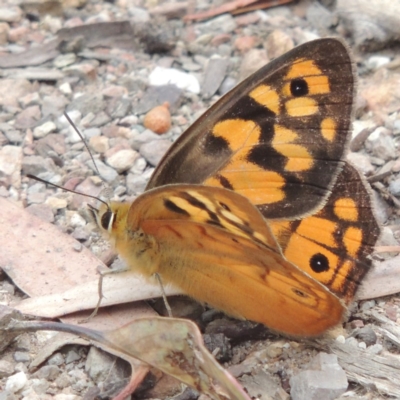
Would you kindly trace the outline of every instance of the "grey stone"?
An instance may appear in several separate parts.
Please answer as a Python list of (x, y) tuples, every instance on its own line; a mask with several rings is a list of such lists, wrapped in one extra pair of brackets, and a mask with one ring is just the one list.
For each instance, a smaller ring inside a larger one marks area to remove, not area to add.
[(290, 379), (291, 390), (290, 393), (293, 400), (334, 400), (346, 391), (348, 386), (347, 378), (345, 373), (338, 363), (336, 355), (323, 353), (319, 353), (310, 363), (307, 370), (302, 371)]
[(237, 80), (229, 76), (227, 76), (223, 81), (220, 86), (218, 92), (218, 94), (223, 95), (228, 92), (232, 89), (237, 85)]
[(21, 351), (16, 351), (13, 356), (13, 357), (16, 362), (29, 362), (30, 360), (30, 358), (29, 353)]
[(61, 371), (60, 370), (57, 365), (45, 365), (35, 372), (32, 376), (36, 378), (43, 379), (51, 381), (53, 381), (59, 376)]
[(0, 360), (0, 378), (2, 378), (10, 376), (14, 371), (14, 367), (12, 363), (8, 361), (4, 360)]
[(19, 129), (25, 130), (26, 129), (31, 129), (35, 127), (38, 123), (38, 122), (41, 118), (42, 115), (40, 109), (38, 105), (32, 105), (34, 106), (27, 107), (16, 116), (15, 125), (14, 123), (14, 128)]
[(380, 225), (381, 224), (382, 225), (387, 222), (388, 218), (392, 211), (391, 208), (377, 191), (373, 190), (372, 193), (373, 203), (375, 206), (375, 215)]
[(149, 111), (153, 108), (168, 101), (171, 112), (172, 112), (178, 108), (181, 102), (183, 94), (183, 90), (172, 84), (168, 84), (166, 85), (150, 86), (142, 98), (139, 103), (133, 106), (133, 110), (135, 114), (143, 114)]
[(48, 359), (48, 363), (49, 365), (53, 365), (60, 366), (64, 364), (64, 358), (62, 354), (60, 353), (55, 353)]
[[(106, 165), (101, 161), (100, 160), (96, 160), (96, 165), (101, 177), (102, 178), (107, 182), (112, 182), (116, 180), (118, 176), (118, 173), (112, 168)], [(88, 160), (86, 164), (90, 169), (97, 173), (96, 169), (91, 160)]]
[(25, 156), (22, 160), (22, 170), (25, 175), (29, 174), (37, 176), (42, 173), (56, 170), (53, 160), (49, 158), (44, 158), (40, 156)]
[(334, 24), (334, 19), (332, 13), (326, 8), (317, 2), (313, 2), (307, 9), (307, 14), (306, 12), (307, 20), (322, 34), (328, 33), (329, 28)]
[(357, 338), (362, 340), (368, 346), (374, 345), (375, 344), (377, 340), (377, 336), (376, 334), (371, 327), (371, 326), (368, 325), (362, 328), (361, 328), (355, 332), (354, 336)]
[(105, 381), (109, 373), (112, 366), (115, 362), (115, 358), (109, 354), (99, 349), (92, 345), (88, 354), (85, 366), (85, 370), (92, 379), (97, 382)]
[(392, 195), (396, 196), (400, 196), (400, 177), (397, 178), (389, 183), (389, 191), (390, 191)]
[(44, 117), (49, 116), (49, 115), (54, 116), (58, 118), (61, 114), (62, 115), (65, 110), (65, 108), (68, 103), (68, 101), (64, 95), (59, 94), (55, 95), (46, 96), (43, 98), (41, 110)]
[(109, 101), (107, 108), (107, 112), (113, 119), (118, 118), (122, 118), (129, 114), (131, 111), (132, 107), (132, 103), (129, 99), (125, 98), (114, 98)]
[(71, 386), (71, 380), (67, 373), (64, 372), (59, 376), (56, 378), (55, 383), (57, 387), (61, 389)]
[(360, 309), (362, 311), (367, 311), (371, 309), (376, 306), (376, 301), (374, 300), (367, 300), (369, 301), (365, 301), (361, 304)]
[(217, 58), (213, 59), (210, 59), (206, 69), (204, 78), (202, 86), (202, 94), (204, 98), (210, 98), (217, 92), (223, 81), (225, 77), (229, 63), (229, 60), (225, 58)]
[(140, 149), (142, 145), (148, 143), (152, 141), (161, 140), (165, 139), (166, 135), (159, 135), (155, 133), (148, 129), (139, 134), (136, 134), (130, 141), (131, 147), (136, 150)]
[(131, 18), (129, 19), (134, 23), (145, 23), (149, 22), (150, 18), (150, 14), (149, 13), (146, 9), (138, 7), (128, 7), (128, 12)]
[(21, 351), (26, 351), (24, 352), (30, 351), (31, 347), (31, 339), (29, 334), (25, 333), (26, 334), (22, 334), (18, 337), (16, 345), (16, 350)]
[(61, 54), (54, 59), (53, 62), (54, 67), (55, 67), (60, 69), (70, 65), (76, 62), (77, 57), (76, 56), (74, 53), (68, 53), (64, 54)]
[(40, 395), (44, 395), (47, 391), (50, 385), (50, 383), (44, 379), (30, 379), (29, 383), (36, 394), (40, 396)]
[(109, 122), (111, 121), (111, 119), (109, 115), (105, 112), (103, 111), (98, 112), (88, 125), (91, 127), (97, 127), (105, 125)]
[(172, 144), (171, 140), (155, 140), (148, 143), (142, 145), (139, 150), (140, 154), (153, 166), (157, 166), (160, 161)]
[(65, 363), (68, 364), (79, 360), (82, 357), (74, 350), (69, 350), (65, 358)]
[(231, 33), (236, 29), (237, 25), (235, 20), (232, 15), (228, 14), (224, 14), (214, 18), (202, 24), (202, 31), (207, 32), (212, 31), (220, 33)]
[(21, 131), (19, 130), (13, 129), (11, 129), (3, 132), (8, 141), (13, 144), (17, 144), (22, 142), (24, 138)]
[(382, 127), (378, 127), (368, 138), (366, 142), (366, 146), (371, 149), (373, 155), (386, 161), (391, 159), (395, 159), (397, 154), (395, 144), (393, 138), (390, 134), (390, 131), (386, 128)]
[(105, 109), (106, 104), (102, 95), (98, 94), (85, 94), (73, 100), (68, 106), (66, 111), (79, 110), (82, 115), (85, 115), (91, 112), (95, 114)]
[(19, 400), (20, 398), (20, 397), (6, 390), (2, 391), (0, 391), (0, 400)]
[(149, 180), (150, 176), (154, 170), (155, 169), (149, 169), (150, 173), (141, 174), (140, 175), (129, 173), (126, 180), (127, 190), (128, 188), (129, 193), (136, 195), (143, 193), (146, 187)]

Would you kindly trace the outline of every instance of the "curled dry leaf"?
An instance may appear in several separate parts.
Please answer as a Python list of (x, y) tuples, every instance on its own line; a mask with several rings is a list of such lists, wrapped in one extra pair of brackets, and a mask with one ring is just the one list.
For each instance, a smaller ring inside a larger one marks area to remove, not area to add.
[(166, 102), (161, 105), (155, 107), (147, 113), (144, 119), (144, 126), (149, 129), (158, 134), (162, 134), (167, 132), (171, 126), (171, 117), (169, 109), (169, 104), (170, 103)]
[(99, 343), (126, 356), (133, 357), (142, 361), (174, 377), (189, 386), (217, 400), (227, 399), (246, 400), (250, 399), (236, 380), (225, 370), (220, 366), (205, 347), (199, 329), (193, 322), (181, 319), (157, 317), (151, 318), (140, 318), (122, 327), (104, 332), (75, 325), (46, 322), (18, 322), (10, 324), (6, 331), (18, 332), (44, 330), (53, 330), (71, 333)]

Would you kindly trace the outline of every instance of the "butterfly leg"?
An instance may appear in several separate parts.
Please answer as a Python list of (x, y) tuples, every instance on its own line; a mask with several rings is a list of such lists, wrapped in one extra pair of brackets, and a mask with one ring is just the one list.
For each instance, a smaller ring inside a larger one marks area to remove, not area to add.
[(88, 322), (96, 316), (101, 305), (101, 302), (104, 296), (103, 291), (103, 282), (104, 278), (106, 275), (118, 273), (126, 271), (130, 269), (126, 266), (123, 266), (119, 268), (113, 269), (111, 269), (107, 268), (107, 269), (100, 265), (100, 266), (97, 267), (97, 272), (99, 273), (98, 290), (98, 301), (92, 313), (86, 318), (82, 320), (78, 321), (78, 323), (82, 324)]
[(169, 317), (171, 318), (173, 317), (172, 310), (168, 302), (164, 288), (162, 281), (162, 279), (159, 273), (155, 273), (154, 275), (158, 282), (160, 286), (164, 303), (165, 306)]

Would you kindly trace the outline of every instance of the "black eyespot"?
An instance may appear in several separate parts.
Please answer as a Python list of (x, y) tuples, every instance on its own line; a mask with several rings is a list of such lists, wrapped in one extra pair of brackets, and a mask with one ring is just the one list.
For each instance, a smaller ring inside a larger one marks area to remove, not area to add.
[(312, 256), (310, 260), (310, 266), (313, 271), (317, 273), (319, 273), (324, 272), (329, 270), (329, 262), (328, 258), (324, 255), (320, 253), (317, 253)]
[(305, 96), (309, 93), (308, 83), (303, 79), (299, 78), (300, 79), (295, 79), (291, 81), (290, 88), (291, 93), (294, 97), (298, 97)]
[(111, 210), (107, 210), (101, 217), (101, 222), (100, 220), (101, 226), (104, 230), (108, 230), (113, 219), (114, 215), (112, 211)]

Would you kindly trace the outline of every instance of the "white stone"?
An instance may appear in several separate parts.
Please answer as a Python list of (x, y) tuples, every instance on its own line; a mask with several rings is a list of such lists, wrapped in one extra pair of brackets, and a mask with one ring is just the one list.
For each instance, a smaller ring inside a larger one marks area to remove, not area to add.
[(53, 399), (56, 400), (81, 400), (82, 398), (82, 397), (77, 395), (71, 394), (67, 394), (59, 393), (61, 394), (54, 395)]
[(71, 86), (67, 81), (59, 86), (59, 89), (63, 94), (68, 95), (72, 94), (72, 91)]
[(159, 86), (163, 85), (172, 84), (176, 85), (178, 88), (189, 91), (196, 94), (200, 93), (200, 85), (198, 79), (194, 76), (190, 74), (183, 72), (173, 68), (166, 68), (157, 66), (154, 70), (150, 73), (149, 80), (150, 85), (155, 86)]
[[(62, 115), (59, 119), (60, 123), (67, 128), (68, 128), (68, 139), (70, 143), (77, 143), (81, 141), (82, 140), (71, 125), (64, 115)], [(80, 111), (76, 110), (71, 110), (73, 111), (68, 111), (67, 113), (69, 117), (76, 126), (78, 127), (82, 117)]]
[(69, 225), (75, 228), (82, 227), (86, 226), (86, 222), (84, 218), (78, 213), (74, 211), (67, 211), (66, 214), (67, 220), (68, 218)]
[(372, 128), (376, 126), (376, 124), (372, 119), (369, 119), (365, 120), (357, 120), (353, 121), (352, 126), (352, 138), (355, 138), (359, 133), (365, 129)]
[(345, 337), (342, 335), (338, 335), (340, 336), (336, 337), (336, 341), (339, 343), (344, 344), (345, 342)]
[(125, 149), (117, 152), (111, 156), (106, 160), (107, 164), (114, 168), (117, 172), (121, 173), (127, 170), (133, 166), (135, 161), (139, 157), (139, 153), (131, 149)]
[(46, 136), (50, 133), (55, 131), (57, 127), (56, 126), (53, 121), (48, 121), (43, 124), (34, 128), (33, 133), (34, 138), (38, 139), (42, 138)]
[(371, 56), (366, 60), (366, 64), (367, 68), (375, 70), (387, 64), (391, 61), (389, 57), (383, 56)]
[(15, 393), (21, 390), (26, 384), (28, 380), (26, 375), (25, 373), (21, 371), (11, 376), (7, 379), (5, 387), (6, 391), (8, 391), (12, 393)]

